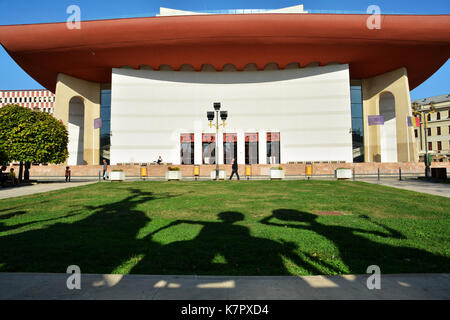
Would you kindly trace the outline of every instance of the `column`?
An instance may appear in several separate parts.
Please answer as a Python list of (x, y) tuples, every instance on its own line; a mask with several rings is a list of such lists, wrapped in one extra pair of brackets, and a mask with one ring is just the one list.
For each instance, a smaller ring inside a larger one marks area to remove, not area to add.
[(259, 142), (258, 146), (259, 150), (259, 164), (267, 164), (267, 130), (259, 130), (258, 133)]

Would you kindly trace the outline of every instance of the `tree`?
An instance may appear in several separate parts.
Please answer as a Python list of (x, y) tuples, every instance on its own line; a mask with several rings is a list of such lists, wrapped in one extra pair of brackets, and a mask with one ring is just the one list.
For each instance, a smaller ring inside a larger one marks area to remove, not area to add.
[(6, 165), (8, 160), (7, 156), (5, 151), (0, 147), (0, 166)]
[(68, 145), (68, 134), (67, 130), (63, 124), (49, 114), (14, 105), (10, 105), (0, 108), (0, 156), (2, 150), (7, 161), (19, 161), (21, 165), (19, 175), (19, 180), (22, 177), (23, 163), (51, 163), (58, 164), (64, 162), (68, 156), (67, 143)]

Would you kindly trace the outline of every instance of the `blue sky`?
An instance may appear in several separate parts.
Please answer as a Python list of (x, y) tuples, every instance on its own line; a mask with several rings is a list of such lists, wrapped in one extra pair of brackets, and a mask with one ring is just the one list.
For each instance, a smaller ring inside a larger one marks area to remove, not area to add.
[[(285, 7), (300, 4), (304, 4), (306, 10), (317, 11), (325, 10), (363, 13), (369, 5), (378, 5), (383, 13), (410, 14), (450, 14), (450, 0), (413, 1), (401, 0), (346, 0), (339, 1), (333, 0), (311, 0), (299, 1), (285, 0), (281, 1), (267, 0), (237, 1), (233, 0), (221, 1), (202, 0), (192, 1), (182, 1), (178, 0), (166, 1), (132, 0), (31, 0), (24, 1), (10, 0), (0, 0), (0, 25), (52, 22), (64, 22), (67, 18), (66, 8), (73, 4), (80, 6), (83, 20), (149, 16), (155, 15), (161, 6), (185, 10), (196, 10), (200, 11), (234, 9), (271, 9)], [(15, 63), (4, 50), (0, 47), (0, 89), (26, 89), (43, 88), (31, 78), (19, 67)], [(423, 84), (411, 92), (411, 99), (417, 99), (437, 95), (450, 93), (450, 60), (444, 66)]]

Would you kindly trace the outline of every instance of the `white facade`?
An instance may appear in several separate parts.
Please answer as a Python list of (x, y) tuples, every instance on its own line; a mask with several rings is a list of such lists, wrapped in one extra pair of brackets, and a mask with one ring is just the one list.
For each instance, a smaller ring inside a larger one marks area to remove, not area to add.
[[(257, 14), (280, 13), (309, 13), (304, 10), (304, 5), (297, 5), (293, 6), (279, 9), (270, 10), (262, 9), (247, 9), (223, 10), (218, 13), (224, 14), (252, 14), (259, 13)], [(182, 10), (160, 7), (160, 13), (155, 16), (170, 16), (199, 15), (214, 14), (214, 12), (197, 12)]]
[(79, 165), (84, 165), (83, 155), (84, 147), (84, 128), (85, 114), (84, 105), (82, 101), (77, 98), (73, 98), (70, 102), (69, 106), (68, 129), (69, 136), (68, 147), (69, 156), (68, 161), (68, 166)]
[(237, 148), (239, 164), (245, 164), (245, 133), (259, 133), (259, 163), (266, 164), (266, 132), (280, 132), (281, 163), (300, 161), (353, 161), (352, 150), (350, 84), (348, 65), (327, 65), (329, 66), (286, 70), (229, 72), (189, 72), (112, 69), (111, 130), (111, 164), (126, 163), (153, 162), (161, 156), (165, 162), (180, 164), (180, 134), (194, 133), (195, 149), (194, 154), (195, 164), (202, 164), (202, 133), (215, 133), (215, 128), (210, 128), (206, 116), (206, 111), (213, 111), (213, 102), (221, 102), (223, 110), (228, 111), (229, 116), (226, 127), (218, 136), (219, 148), (219, 163), (223, 163), (223, 133), (236, 133), (238, 137)]
[(380, 125), (380, 138), (381, 158), (381, 162), (397, 162), (397, 134), (396, 132), (397, 128), (396, 123), (395, 104), (395, 100), (393, 95), (389, 93), (381, 96), (380, 101), (380, 113), (384, 118), (384, 125)]

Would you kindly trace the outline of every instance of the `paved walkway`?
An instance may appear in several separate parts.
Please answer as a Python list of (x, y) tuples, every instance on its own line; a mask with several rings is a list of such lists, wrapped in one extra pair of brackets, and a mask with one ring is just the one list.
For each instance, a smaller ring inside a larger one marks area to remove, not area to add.
[(6, 188), (0, 188), (0, 199), (4, 199), (29, 195), (51, 191), (75, 187), (93, 183), (97, 181), (79, 181), (67, 183), (60, 181), (55, 181), (51, 182), (49, 181), (44, 183), (35, 183), (31, 185), (18, 186), (14, 187)]
[(71, 300), (112, 299), (157, 300), (269, 300), (332, 299), (446, 299), (450, 299), (450, 274), (417, 274), (381, 275), (381, 289), (368, 290), (366, 283), (369, 275), (325, 276), (318, 276), (296, 277), (292, 276), (264, 277), (188, 276), (116, 275), (103, 275), (81, 274), (81, 290), (69, 290), (66, 285), (69, 274), (4, 273), (0, 273), (0, 299), (45, 299)]
[(400, 180), (388, 179), (381, 179), (379, 182), (375, 179), (365, 179), (361, 181), (377, 184), (389, 186), (397, 188), (409, 190), (424, 193), (446, 197), (450, 197), (450, 184), (435, 182), (413, 179)]

